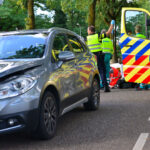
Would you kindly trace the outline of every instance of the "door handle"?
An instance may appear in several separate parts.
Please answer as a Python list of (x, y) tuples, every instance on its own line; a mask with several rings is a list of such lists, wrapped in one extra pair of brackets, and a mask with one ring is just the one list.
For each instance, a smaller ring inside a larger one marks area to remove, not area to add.
[(125, 45), (122, 47), (132, 47), (134, 45)]

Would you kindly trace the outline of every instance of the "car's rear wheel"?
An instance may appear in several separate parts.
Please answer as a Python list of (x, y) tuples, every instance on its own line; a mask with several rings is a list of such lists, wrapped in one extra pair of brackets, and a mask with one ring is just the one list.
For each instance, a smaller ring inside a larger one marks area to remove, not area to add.
[(38, 137), (42, 139), (49, 139), (53, 137), (56, 131), (58, 115), (58, 109), (55, 96), (51, 92), (47, 91), (46, 91), (43, 97), (40, 109), (39, 120), (38, 133)]
[(84, 103), (84, 108), (87, 110), (97, 110), (99, 108), (100, 102), (100, 89), (99, 82), (95, 77), (92, 83), (91, 91), (90, 96), (88, 100), (88, 102)]

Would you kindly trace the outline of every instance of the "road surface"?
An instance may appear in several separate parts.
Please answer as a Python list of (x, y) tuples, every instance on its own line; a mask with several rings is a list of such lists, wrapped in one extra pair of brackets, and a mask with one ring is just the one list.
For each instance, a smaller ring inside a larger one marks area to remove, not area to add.
[(135, 91), (135, 89), (124, 89), (122, 90), (118, 89), (114, 89), (109, 93), (105, 93), (101, 90), (101, 105), (100, 110), (96, 111), (86, 111), (81, 107), (78, 108), (66, 114), (59, 119), (59, 123), (56, 135), (53, 139), (45, 141), (40, 141), (36, 139), (27, 138), (27, 137), (21, 134), (16, 134), (6, 135), (0, 136), (0, 150), (150, 150), (150, 90), (146, 91)]

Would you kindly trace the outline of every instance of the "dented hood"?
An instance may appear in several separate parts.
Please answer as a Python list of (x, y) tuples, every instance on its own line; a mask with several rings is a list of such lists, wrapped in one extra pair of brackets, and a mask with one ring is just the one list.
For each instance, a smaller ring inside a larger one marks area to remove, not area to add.
[(0, 60), (0, 78), (4, 77), (6, 76), (17, 72), (24, 71), (24, 70), (36, 67), (41, 66), (43, 62), (42, 60), (37, 60), (33, 59), (35, 60), (31, 59), (33, 60), (19, 60), (13, 61), (9, 60), (11, 61), (6, 60), (8, 61), (4, 60)]

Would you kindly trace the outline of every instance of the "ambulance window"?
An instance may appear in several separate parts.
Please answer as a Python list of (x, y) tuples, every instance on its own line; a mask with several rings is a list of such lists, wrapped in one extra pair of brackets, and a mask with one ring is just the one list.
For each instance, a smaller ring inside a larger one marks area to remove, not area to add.
[(139, 38), (146, 37), (147, 33), (146, 26), (146, 14), (144, 12), (138, 11), (134, 10), (136, 11), (129, 10), (127, 11), (126, 11), (125, 15), (125, 19), (126, 33), (130, 36), (136, 36), (134, 37), (142, 36), (138, 34), (142, 34), (143, 36)]

